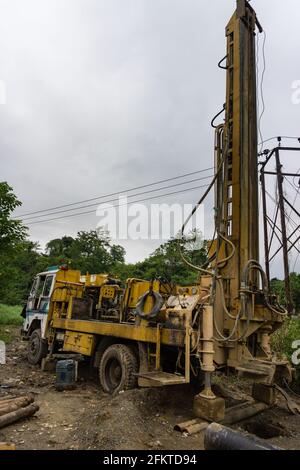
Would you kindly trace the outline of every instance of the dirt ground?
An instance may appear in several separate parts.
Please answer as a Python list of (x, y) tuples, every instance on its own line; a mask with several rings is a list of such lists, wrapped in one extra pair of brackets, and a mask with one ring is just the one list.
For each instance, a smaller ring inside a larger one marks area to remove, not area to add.
[[(36, 415), (30, 418), (0, 429), (0, 441), (16, 443), (17, 449), (47, 450), (74, 449), (131, 450), (203, 450), (203, 433), (189, 436), (174, 430), (174, 425), (193, 418), (192, 407), (194, 391), (188, 386), (171, 387), (155, 389), (138, 389), (121, 393), (116, 396), (108, 396), (101, 391), (97, 382), (97, 377), (87, 373), (87, 367), (79, 369), (79, 379), (76, 389), (71, 391), (57, 392), (54, 387), (55, 379), (54, 373), (41, 371), (39, 367), (29, 365), (26, 360), (26, 343), (22, 343), (17, 329), (9, 328), (14, 338), (7, 348), (7, 365), (0, 365), (0, 397), (33, 394), (40, 409)], [(286, 449), (300, 449), (300, 415), (290, 415), (283, 401), (279, 400), (277, 405), (252, 419), (235, 426), (260, 437), (268, 438), (268, 441)], [(237, 403), (244, 398), (250, 390), (250, 385), (247, 381), (227, 379), (222, 376), (217, 379), (216, 387), (221, 391), (225, 389), (230, 401)]]

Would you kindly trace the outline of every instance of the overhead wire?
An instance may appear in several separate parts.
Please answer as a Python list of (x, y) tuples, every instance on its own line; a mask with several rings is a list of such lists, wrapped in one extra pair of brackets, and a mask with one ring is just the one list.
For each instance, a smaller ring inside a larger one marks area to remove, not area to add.
[(29, 215), (33, 215), (56, 210), (81, 204), (102, 199), (137, 190), (168, 182), (179, 179), (202, 173), (213, 170), (213, 167), (209, 167), (201, 170), (195, 171), (174, 177), (169, 178), (142, 185), (127, 189), (108, 194), (86, 199), (71, 203), (60, 205), (55, 207), (51, 207), (47, 209), (43, 209), (35, 211), (28, 212), (23, 214), (18, 214), (13, 218), (19, 218), (24, 217)]
[[(157, 192), (163, 190), (169, 189), (187, 184), (193, 183), (198, 181), (202, 181), (211, 178), (212, 174), (208, 176), (194, 179), (171, 185), (166, 186), (159, 188), (141, 192), (140, 193), (132, 194), (126, 196), (127, 198), (131, 198), (139, 196), (146, 194)], [(99, 202), (77, 207), (48, 213), (23, 218), (22, 221), (32, 220), (43, 217), (48, 217), (52, 215), (56, 215), (69, 212), (76, 210), (86, 209), (90, 207), (99, 206)], [(107, 200), (102, 203), (105, 204), (118, 201), (120, 198), (114, 198), (116, 199)], [(120, 192), (119, 196), (122, 194)]]
[[(162, 197), (165, 197), (178, 194), (196, 190), (207, 187), (207, 185), (200, 185), (202, 186), (197, 186), (178, 191), (172, 192), (165, 194), (156, 195), (148, 198), (144, 198), (136, 201), (132, 201), (131, 204), (133, 203), (144, 202)], [(86, 211), (78, 213), (72, 214), (67, 215), (49, 219), (32, 222), (27, 223), (27, 225), (32, 225), (44, 223), (73, 217), (82, 215), (93, 214), (95, 213), (94, 209), (93, 211)], [(105, 207), (105, 210), (109, 210), (108, 209), (121, 207), (127, 205), (127, 203), (123, 203), (125, 204), (110, 205), (112, 206)]]
[(275, 140), (279, 138), (283, 139), (292, 140), (297, 140), (299, 143), (300, 136), (296, 137), (297, 136), (287, 136), (277, 135), (279, 136), (274, 136), (262, 141), (258, 144), (259, 146), (269, 142), (273, 140)]

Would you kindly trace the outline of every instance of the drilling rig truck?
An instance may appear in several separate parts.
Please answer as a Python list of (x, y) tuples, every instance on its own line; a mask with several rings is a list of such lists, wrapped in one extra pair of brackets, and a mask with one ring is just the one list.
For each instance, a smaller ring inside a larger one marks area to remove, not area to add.
[[(103, 276), (81, 282), (79, 272), (61, 271), (51, 293), (42, 340), (47, 342), (47, 354), (71, 352), (88, 357), (99, 370), (100, 382), (104, 390), (110, 393), (138, 386), (164, 386), (189, 383), (193, 379), (200, 381), (204, 389), (194, 398), (194, 409), (196, 416), (212, 420), (221, 420), (225, 411), (223, 399), (214, 395), (211, 386), (211, 377), (215, 370), (229, 370), (252, 377), (256, 385), (256, 397), (271, 396), (270, 392), (276, 381), (283, 377), (289, 380), (291, 372), (287, 361), (277, 359), (271, 350), (270, 337), (282, 324), (287, 312), (270, 292), (268, 279), (259, 261), (259, 236), (257, 123), (256, 36), (262, 32), (262, 28), (252, 7), (247, 0), (237, 0), (237, 7), (226, 28), (227, 54), (220, 63), (226, 74), (226, 102), (224, 106), (225, 118), (223, 123), (215, 126), (215, 174), (209, 188), (215, 192), (215, 236), (208, 254), (209, 262), (204, 266), (193, 266), (199, 273), (199, 283), (189, 286), (177, 286), (172, 289), (157, 280), (128, 279), (124, 287), (118, 280)], [(208, 190), (196, 206), (203, 202)], [(33, 329), (30, 333), (32, 343)]]

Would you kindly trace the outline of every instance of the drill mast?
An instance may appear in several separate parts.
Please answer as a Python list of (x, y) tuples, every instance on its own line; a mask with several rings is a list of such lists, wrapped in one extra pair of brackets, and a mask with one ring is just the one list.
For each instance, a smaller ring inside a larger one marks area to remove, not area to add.
[(217, 177), (215, 187), (216, 232), (217, 236), (214, 246), (214, 302), (215, 336), (218, 340), (215, 346), (215, 362), (220, 365), (225, 364), (231, 367), (249, 368), (249, 360), (257, 359), (261, 360), (272, 359), (269, 343), (270, 334), (282, 324), (283, 310), (272, 306), (265, 275), (259, 263), (259, 233), (258, 188), (256, 66), (256, 33), (262, 31), (254, 10), (246, 0), (237, 0), (237, 8), (226, 28), (227, 45), (226, 66), (226, 89), (225, 123), (216, 127), (215, 150), (215, 164)]

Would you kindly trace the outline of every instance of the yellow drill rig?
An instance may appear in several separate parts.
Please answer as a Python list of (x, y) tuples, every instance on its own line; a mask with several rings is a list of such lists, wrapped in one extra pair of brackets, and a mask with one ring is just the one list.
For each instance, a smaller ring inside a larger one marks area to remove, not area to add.
[(271, 401), (274, 381), (283, 376), (289, 379), (290, 371), (287, 361), (277, 360), (271, 352), (270, 337), (281, 325), (287, 313), (270, 293), (266, 276), (259, 262), (258, 166), (257, 151), (256, 44), (256, 35), (262, 31), (254, 10), (246, 0), (237, 0), (237, 8), (226, 27), (227, 53), (220, 66), (226, 70), (226, 87), (225, 122), (215, 127), (215, 175), (209, 189), (215, 189), (215, 218), (216, 236), (210, 247), (207, 266), (194, 266), (200, 273), (198, 284), (186, 287), (178, 286), (172, 290), (158, 281), (130, 279), (123, 288), (119, 282), (108, 277), (100, 282), (69, 283), (67, 277), (52, 293), (47, 323), (47, 337), (50, 357), (58, 353), (73, 352), (90, 358), (94, 366), (98, 367), (101, 385), (107, 393), (138, 386), (162, 386), (188, 383), (193, 379), (201, 381), (204, 390), (194, 400), (195, 415), (211, 420), (222, 420), (225, 411), (224, 400), (215, 396), (211, 388), (211, 376), (215, 370), (230, 370), (251, 376), (256, 384), (254, 394), (258, 400)]

